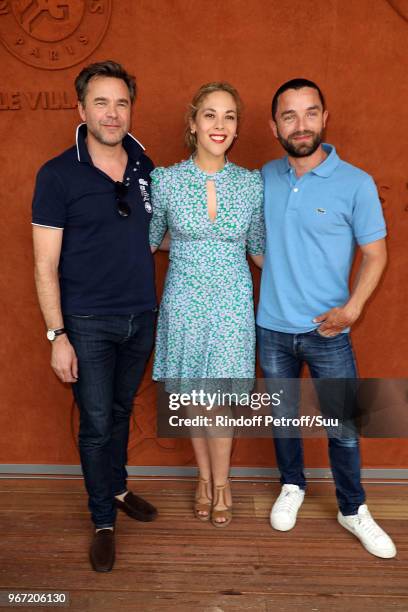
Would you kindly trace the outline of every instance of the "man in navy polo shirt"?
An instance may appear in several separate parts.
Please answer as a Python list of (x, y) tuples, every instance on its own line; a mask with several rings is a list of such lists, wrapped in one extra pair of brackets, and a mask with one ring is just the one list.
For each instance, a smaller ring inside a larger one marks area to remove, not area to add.
[(117, 507), (139, 521), (152, 521), (158, 512), (152, 505), (127, 490), (127, 450), (132, 403), (152, 348), (156, 306), (153, 260), (149, 244), (148, 231), (152, 210), (150, 202), (150, 173), (154, 165), (144, 153), (144, 148), (129, 132), (132, 106), (136, 91), (135, 80), (117, 62), (105, 61), (84, 68), (75, 81), (80, 116), (83, 122), (77, 130), (76, 145), (46, 163), (38, 172), (33, 203), (33, 224), (36, 286), (52, 349), (51, 366), (62, 382), (71, 383), (80, 412), (79, 444), (82, 467), (95, 531), (90, 550), (90, 560), (95, 571), (111, 571), (114, 561), (114, 527)]
[[(385, 224), (375, 185), (369, 174), (339, 159), (334, 146), (321, 143), (328, 115), (322, 94), (316, 83), (303, 79), (295, 79), (282, 85), (273, 97), (271, 129), (287, 153), (287, 157), (267, 163), (263, 168), (267, 241), (257, 321), (258, 342), (261, 366), (266, 378), (298, 378), (303, 364), (307, 363), (312, 377), (318, 379), (353, 379), (358, 376), (348, 331), (361, 314), (365, 304), (377, 285), (386, 264)], [(359, 441), (354, 427), (329, 431), (329, 454), (339, 507), (338, 522), (356, 536), (370, 553), (385, 558), (395, 557), (396, 549), (390, 537), (377, 525), (366, 506), (364, 490), (361, 485)], [(302, 440), (292, 431), (287, 437), (275, 430), (275, 449), (281, 475), (282, 491), (272, 508), (270, 518), (273, 529), (285, 531), (295, 527), (297, 513), (304, 499), (306, 484), (303, 469)], [(362, 251), (362, 260), (351, 295), (348, 288), (349, 276), (356, 243)], [(298, 408), (295, 401), (286, 406), (286, 416), (294, 416)], [(330, 402), (343, 401), (332, 392)], [(327, 393), (319, 393), (321, 404)]]

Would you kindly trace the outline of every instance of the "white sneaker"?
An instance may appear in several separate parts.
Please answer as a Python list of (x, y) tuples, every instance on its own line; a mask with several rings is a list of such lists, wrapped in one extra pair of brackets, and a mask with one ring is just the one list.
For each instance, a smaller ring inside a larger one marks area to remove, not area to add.
[(391, 538), (385, 532), (375, 521), (372, 517), (366, 504), (359, 506), (357, 515), (344, 516), (339, 511), (337, 517), (339, 523), (358, 538), (369, 553), (382, 558), (393, 558), (397, 553), (396, 548)]
[(287, 531), (291, 529), (295, 526), (298, 511), (304, 500), (305, 492), (299, 486), (291, 484), (284, 484), (280, 493), (271, 510), (270, 517), (271, 526), (275, 529), (281, 531)]

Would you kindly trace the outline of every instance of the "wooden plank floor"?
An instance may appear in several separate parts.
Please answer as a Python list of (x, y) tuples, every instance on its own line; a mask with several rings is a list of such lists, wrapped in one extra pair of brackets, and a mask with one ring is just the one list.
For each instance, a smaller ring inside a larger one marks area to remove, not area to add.
[(233, 481), (234, 517), (230, 526), (224, 530), (198, 521), (192, 516), (191, 507), (194, 485), (193, 481), (145, 480), (131, 481), (131, 488), (157, 505), (161, 516), (153, 523), (140, 523), (120, 514), (117, 525), (117, 558), (114, 570), (108, 574), (97, 574), (90, 569), (87, 554), (91, 531), (82, 480), (1, 479), (0, 484), (0, 590), (14, 589), (61, 590), (70, 591), (71, 611), (121, 611), (226, 612), (241, 611), (290, 612), (408, 611), (408, 486), (404, 484), (366, 484), (370, 510), (393, 538), (398, 548), (398, 556), (391, 560), (382, 560), (367, 553), (355, 538), (337, 524), (333, 486), (329, 483), (311, 482), (295, 530), (281, 534), (270, 528), (268, 519), (270, 507), (279, 490), (278, 483)]

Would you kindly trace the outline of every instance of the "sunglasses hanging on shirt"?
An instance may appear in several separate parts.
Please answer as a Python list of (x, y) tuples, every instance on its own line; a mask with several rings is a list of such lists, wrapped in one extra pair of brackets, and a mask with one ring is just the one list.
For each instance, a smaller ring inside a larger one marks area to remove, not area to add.
[(117, 207), (118, 214), (122, 217), (128, 217), (131, 213), (131, 209), (129, 205), (125, 200), (128, 190), (128, 186), (122, 182), (116, 180), (115, 185), (115, 192)]

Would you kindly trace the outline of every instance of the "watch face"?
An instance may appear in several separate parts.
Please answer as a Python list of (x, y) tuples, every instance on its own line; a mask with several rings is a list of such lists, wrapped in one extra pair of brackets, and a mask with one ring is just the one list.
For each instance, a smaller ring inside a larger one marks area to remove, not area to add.
[(56, 337), (55, 332), (54, 330), (48, 330), (47, 333), (47, 339), (51, 341), (53, 341), (55, 338)]

